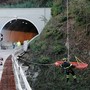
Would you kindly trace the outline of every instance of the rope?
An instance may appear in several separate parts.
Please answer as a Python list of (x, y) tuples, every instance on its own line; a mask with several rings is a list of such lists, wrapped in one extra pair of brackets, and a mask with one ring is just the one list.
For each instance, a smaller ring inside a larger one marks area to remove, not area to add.
[(30, 62), (32, 64), (42, 66), (50, 66), (54, 65), (54, 63), (48, 64), (43, 64)]
[(32, 64), (42, 66), (50, 66), (54, 65), (54, 63), (48, 64), (42, 64), (38, 63), (30, 62), (26, 60), (22, 59), (19, 58), (18, 61), (19, 59), (29, 64)]
[(75, 58), (78, 64), (81, 63), (85, 63), (83, 62), (79, 59), (79, 58), (75, 56)]
[(70, 54), (69, 47), (70, 49), (69, 44), (69, 31), (68, 18), (68, 0), (67, 1), (67, 42), (66, 40), (67, 44), (68, 54), (68, 59), (67, 57), (69, 63), (70, 58), (69, 55)]

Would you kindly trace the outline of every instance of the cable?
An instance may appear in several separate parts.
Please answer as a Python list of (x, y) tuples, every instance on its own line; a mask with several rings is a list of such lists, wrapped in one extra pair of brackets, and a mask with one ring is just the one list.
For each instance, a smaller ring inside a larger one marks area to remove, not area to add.
[(69, 32), (68, 28), (69, 30), (68, 19), (68, 7), (69, 9), (68, 4), (69, 6), (68, 0), (67, 1), (67, 43), (68, 55), (68, 62), (70, 58), (69, 57), (70, 52), (69, 49), (70, 48), (69, 45)]
[(31, 62), (26, 61), (22, 59), (18, 58), (19, 61), (19, 59), (29, 64), (32, 64), (42, 66), (50, 66), (54, 65), (54, 63), (48, 64), (43, 64)]
[(54, 63), (50, 64), (43, 64), (35, 63), (31, 62), (31, 64), (33, 64), (41, 66), (50, 66), (54, 65)]

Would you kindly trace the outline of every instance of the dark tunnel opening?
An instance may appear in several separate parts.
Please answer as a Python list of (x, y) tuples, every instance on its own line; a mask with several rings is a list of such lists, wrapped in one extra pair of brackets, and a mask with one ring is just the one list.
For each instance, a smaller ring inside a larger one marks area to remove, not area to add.
[(30, 40), (31, 39), (38, 34), (38, 31), (36, 27), (29, 21), (22, 19), (15, 19), (10, 21), (3, 27), (2, 31), (1, 31), (4, 37), (4, 41), (8, 41), (15, 42), (19, 41), (22, 42), (25, 40)]

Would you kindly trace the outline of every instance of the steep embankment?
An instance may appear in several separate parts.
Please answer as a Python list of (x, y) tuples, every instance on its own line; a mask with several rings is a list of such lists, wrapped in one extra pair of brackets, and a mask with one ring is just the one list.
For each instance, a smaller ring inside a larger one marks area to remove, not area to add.
[[(28, 49), (28, 53), (27, 53), (22, 57), (24, 58), (30, 62), (42, 64), (46, 64), (53, 63), (56, 61), (61, 59), (62, 58), (67, 56), (67, 50), (65, 45), (67, 36), (66, 34), (67, 30), (66, 22), (67, 23), (65, 18), (63, 15), (59, 15), (51, 19), (39, 37), (33, 41), (30, 45), (30, 49)], [(35, 64), (30, 64), (27, 73), (28, 79), (30, 83), (30, 84), (33, 88), (33, 90), (88, 90), (90, 89), (89, 84), (89, 80), (90, 78), (89, 73), (90, 75), (89, 70), (90, 70), (89, 67), (87, 69), (83, 70), (79, 70), (75, 69), (76, 71), (77, 78), (78, 80), (78, 84), (74, 85), (72, 80), (72, 76), (70, 81), (68, 84), (65, 82), (65, 78), (64, 74), (61, 73), (60, 68), (50, 65), (46, 66)], [(84, 62), (87, 62), (89, 65), (90, 55), (90, 40), (89, 42), (90, 36), (90, 31), (88, 27), (87, 30), (85, 25), (78, 25), (74, 18), (70, 18), (69, 21), (69, 29), (70, 47), (70, 51), (71, 61), (76, 59), (74, 58), (75, 54), (77, 56)], [(35, 76), (38, 71), (37, 77), (33, 77)]]
[[(67, 25), (66, 8), (65, 6), (67, 1), (63, 0), (63, 3), (62, 2), (60, 7), (60, 5), (57, 5), (58, 4), (59, 0), (54, 0), (57, 1), (57, 3), (55, 1), (55, 3), (52, 9), (52, 13), (53, 17), (48, 23), (39, 37), (38, 37), (30, 43), (30, 46), (27, 53), (21, 57), (27, 62), (34, 62), (31, 64), (29, 64), (29, 68), (27, 72), (27, 77), (30, 84), (32, 86), (33, 90), (90, 90), (90, 84), (89, 86), (90, 80), (90, 66), (88, 66), (88, 68), (84, 70), (81, 70), (75, 69), (77, 77), (78, 83), (76, 84), (73, 83), (73, 80), (71, 76), (70, 78), (70, 82), (68, 83), (65, 82), (66, 79), (64, 74), (60, 71), (60, 67), (56, 67), (53, 65), (40, 65), (43, 64), (49, 64), (53, 63), (58, 60), (59, 60), (64, 57), (67, 57), (67, 49), (65, 45), (66, 43), (67, 33)], [(69, 10), (69, 23), (68, 21), (69, 27), (68, 26), (69, 32), (70, 49), (70, 53), (71, 61), (75, 60), (74, 56), (76, 55), (78, 57), (84, 62), (88, 62), (86, 63), (90, 64), (90, 39), (90, 7), (90, 1), (88, 0), (87, 1), (86, 3), (86, 0), (70, 0), (69, 5), (70, 5)], [(28, 63), (24, 63), (27, 65), (28, 65)], [(59, 10), (60, 12), (57, 11)], [(62, 0), (60, 1), (61, 2)]]

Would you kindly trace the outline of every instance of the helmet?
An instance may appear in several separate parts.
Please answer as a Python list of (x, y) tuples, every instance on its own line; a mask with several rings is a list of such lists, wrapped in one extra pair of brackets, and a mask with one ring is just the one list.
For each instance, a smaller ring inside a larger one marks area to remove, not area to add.
[(64, 61), (65, 61), (68, 59), (66, 58), (61, 59)]

